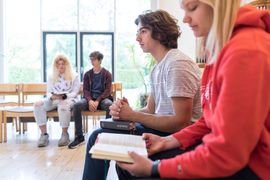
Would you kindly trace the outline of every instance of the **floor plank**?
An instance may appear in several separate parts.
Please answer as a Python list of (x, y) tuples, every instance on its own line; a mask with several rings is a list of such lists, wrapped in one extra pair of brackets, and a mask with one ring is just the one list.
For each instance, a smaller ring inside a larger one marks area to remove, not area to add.
[[(24, 134), (19, 134), (15, 131), (15, 127), (10, 123), (8, 123), (7, 128), (8, 133), (7, 136), (7, 142), (0, 143), (0, 179), (11, 180), (29, 180), (34, 179), (58, 180), (62, 179), (67, 180), (76, 180), (82, 179), (86, 149), (86, 144), (83, 145), (75, 149), (69, 149), (67, 146), (63, 147), (58, 147), (58, 142), (61, 136), (61, 129), (58, 122), (49, 121), (47, 127), (49, 135), (49, 143), (48, 147), (38, 148), (37, 143), (41, 132), (35, 123), (28, 123), (28, 131)], [(108, 173), (107, 180), (118, 180), (115, 170), (115, 162), (111, 160), (111, 166)], [(97, 121), (97, 125), (92, 125), (91, 119), (88, 124), (88, 133), (85, 133), (86, 143), (91, 133), (94, 129), (99, 128), (99, 121)], [(71, 122), (69, 130), (70, 140), (74, 141), (74, 122)]]

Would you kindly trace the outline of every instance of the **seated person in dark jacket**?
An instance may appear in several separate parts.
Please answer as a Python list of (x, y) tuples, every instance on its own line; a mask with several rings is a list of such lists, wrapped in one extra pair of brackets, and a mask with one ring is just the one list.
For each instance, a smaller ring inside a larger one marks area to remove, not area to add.
[(84, 138), (82, 128), (82, 111), (88, 110), (91, 112), (98, 110), (106, 110), (106, 118), (110, 118), (109, 112), (110, 112), (109, 108), (112, 104), (113, 97), (111, 95), (112, 75), (109, 71), (102, 67), (101, 68), (101, 63), (104, 55), (97, 51), (94, 52), (89, 55), (93, 68), (86, 72), (83, 79), (83, 88), (84, 98), (76, 103), (73, 108), (73, 116), (75, 121), (76, 133), (76, 137), (73, 142), (69, 144), (68, 148), (75, 148), (84, 143)]

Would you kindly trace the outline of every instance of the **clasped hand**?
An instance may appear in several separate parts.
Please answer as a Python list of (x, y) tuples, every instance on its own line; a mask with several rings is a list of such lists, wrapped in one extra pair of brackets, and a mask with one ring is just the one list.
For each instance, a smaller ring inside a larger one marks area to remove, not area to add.
[(89, 111), (91, 112), (95, 112), (96, 111), (99, 104), (99, 102), (97, 101), (90, 100), (88, 103), (89, 107)]
[(117, 101), (114, 101), (112, 105), (109, 107), (110, 111), (110, 115), (112, 116), (112, 119), (121, 120), (132, 120), (134, 110), (133, 112), (132, 108), (129, 105), (128, 101), (124, 96), (123, 99), (121, 99), (117, 98)]

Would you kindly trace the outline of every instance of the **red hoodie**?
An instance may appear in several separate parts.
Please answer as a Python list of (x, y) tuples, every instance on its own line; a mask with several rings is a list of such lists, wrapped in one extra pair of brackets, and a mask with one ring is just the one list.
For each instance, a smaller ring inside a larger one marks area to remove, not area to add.
[(192, 179), (204, 178), (227, 177), (232, 175), (239, 171), (247, 165), (262, 179), (270, 179), (270, 33), (270, 12), (267, 10), (259, 10), (252, 6), (248, 5), (240, 8), (238, 14), (233, 34), (231, 40), (223, 47), (215, 64), (206, 66), (202, 79), (201, 91), (201, 95), (203, 111), (204, 116), (200, 118), (198, 122), (173, 135), (177, 139), (183, 144), (183, 149), (202, 142), (194, 151), (188, 152), (171, 159), (162, 160), (160, 166), (160, 177), (165, 178)]

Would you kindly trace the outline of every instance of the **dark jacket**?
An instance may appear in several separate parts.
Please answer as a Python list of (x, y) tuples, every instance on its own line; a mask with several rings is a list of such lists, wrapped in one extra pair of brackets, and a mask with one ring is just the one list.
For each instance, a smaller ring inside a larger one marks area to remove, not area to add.
[[(109, 71), (104, 68), (103, 67), (103, 71), (101, 79), (102, 87), (102, 89), (103, 93), (95, 100), (101, 102), (103, 99), (107, 98), (113, 101), (113, 97), (111, 95), (112, 76), (112, 75)], [(83, 88), (84, 98), (89, 102), (91, 99), (92, 101), (91, 92), (91, 87), (93, 79), (93, 69), (92, 69), (88, 71), (87, 71), (84, 76), (83, 81)]]

